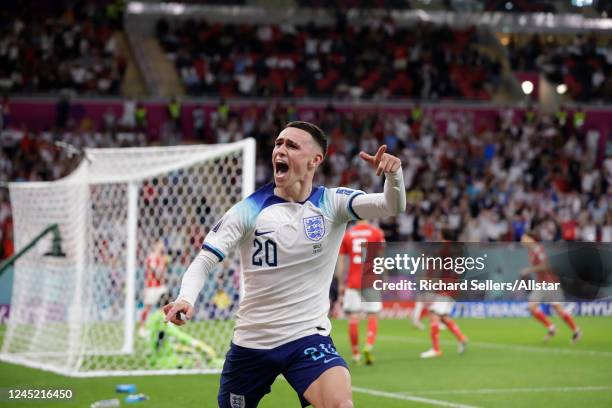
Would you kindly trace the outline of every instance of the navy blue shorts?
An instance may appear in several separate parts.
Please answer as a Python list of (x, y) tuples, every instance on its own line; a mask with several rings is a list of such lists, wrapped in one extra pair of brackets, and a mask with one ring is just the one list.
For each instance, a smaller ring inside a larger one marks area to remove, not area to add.
[(346, 363), (336, 350), (331, 337), (315, 334), (288, 343), (275, 348), (266, 350), (245, 348), (231, 343), (230, 349), (226, 356), (225, 362), (221, 376), (218, 403), (220, 408), (251, 408), (256, 407), (265, 394), (270, 392), (272, 384), (278, 375), (282, 374), (299, 396), (303, 408), (311, 404), (302, 396), (309, 386), (326, 370), (335, 366), (342, 366), (348, 368)]

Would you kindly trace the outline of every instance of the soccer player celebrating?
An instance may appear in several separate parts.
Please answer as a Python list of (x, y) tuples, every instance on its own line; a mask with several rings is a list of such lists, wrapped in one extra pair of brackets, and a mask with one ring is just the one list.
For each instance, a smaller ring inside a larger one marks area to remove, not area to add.
[(340, 255), (337, 267), (338, 275), (344, 275), (345, 258), (348, 258), (348, 273), (345, 286), (344, 276), (339, 276), (340, 293), (343, 298), (343, 308), (348, 315), (349, 321), (349, 336), (351, 344), (353, 363), (361, 364), (361, 355), (359, 351), (359, 323), (360, 313), (364, 312), (368, 314), (367, 341), (364, 349), (365, 363), (369, 365), (373, 363), (372, 351), (376, 338), (378, 322), (378, 314), (382, 308), (381, 302), (363, 302), (360, 294), (362, 271), (361, 244), (368, 242), (384, 242), (384, 235), (383, 231), (364, 220), (360, 220), (345, 233), (340, 249)]
[(278, 375), (282, 374), (297, 393), (303, 407), (311, 404), (316, 407), (352, 407), (350, 377), (346, 363), (336, 350), (330, 336), (331, 325), (327, 316), (329, 308), (328, 294), (341, 241), (348, 221), (363, 218), (371, 218), (397, 215), (405, 209), (406, 201), (400, 159), (384, 152), (387, 146), (381, 146), (374, 156), (361, 151), (360, 157), (372, 167), (378, 176), (385, 174), (384, 193), (370, 194), (345, 188), (329, 188), (313, 186), (314, 173), (323, 161), (327, 150), (327, 138), (323, 131), (309, 122), (289, 122), (276, 138), (272, 156), (274, 180), (231, 208), (206, 236), (201, 251), (185, 273), (177, 300), (164, 308), (167, 320), (179, 325), (186, 323), (179, 316), (183, 312), (187, 320), (193, 316), (195, 302), (208, 273), (235, 248), (239, 247), (244, 284), (244, 294), (237, 312), (235, 330), (221, 375), (218, 403), (221, 408), (240, 406), (247, 408), (256, 407)]
[[(540, 303), (549, 303), (556, 312), (566, 323), (572, 331), (571, 343), (576, 343), (582, 336), (582, 332), (575, 323), (570, 313), (566, 311), (560, 302), (563, 296), (562, 293), (540, 290), (533, 290), (529, 296), (529, 309), (533, 317), (540, 322), (547, 328), (547, 332), (544, 338), (546, 342), (556, 334), (556, 327), (546, 316), (540, 309)], [(542, 282), (555, 283), (560, 281), (551, 269), (547, 256), (542, 245), (537, 242), (535, 233), (531, 232), (526, 232), (521, 236), (521, 241), (528, 251), (528, 255), (531, 266), (523, 269), (520, 276), (524, 278), (533, 273), (537, 282)]]

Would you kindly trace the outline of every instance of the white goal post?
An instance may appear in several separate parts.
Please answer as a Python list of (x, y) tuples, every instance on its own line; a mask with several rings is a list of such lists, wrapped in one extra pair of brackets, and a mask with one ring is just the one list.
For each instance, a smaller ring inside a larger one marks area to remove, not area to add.
[(237, 253), (227, 257), (210, 276), (199, 297), (193, 321), (176, 331), (158, 333), (153, 329), (160, 304), (153, 307), (144, 321), (145, 280), (149, 286), (148, 262), (156, 247), (164, 248), (155, 272), (163, 275), (160, 292), (161, 299), (176, 298), (180, 285), (180, 277), (199, 250), (204, 236), (230, 207), (253, 192), (255, 181), (255, 143), (253, 139), (228, 144), (133, 148), (87, 149), (78, 168), (68, 176), (57, 181), (13, 183), (9, 185), (14, 223), (14, 239), (16, 249), (24, 247), (47, 226), (58, 223), (65, 257), (45, 256), (51, 238), (41, 241), (16, 262), (9, 318), (0, 355), (1, 360), (78, 377), (183, 373), (219, 373), (219, 363), (228, 347), (233, 330), (233, 316), (240, 298), (241, 277)]

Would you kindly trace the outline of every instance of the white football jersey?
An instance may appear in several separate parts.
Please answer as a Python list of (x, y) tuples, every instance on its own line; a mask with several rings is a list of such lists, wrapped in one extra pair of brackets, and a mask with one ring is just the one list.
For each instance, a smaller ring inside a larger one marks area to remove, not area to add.
[(244, 295), (238, 310), (233, 342), (237, 345), (250, 348), (270, 349), (311, 334), (329, 335), (331, 324), (327, 316), (329, 309), (329, 291), (342, 238), (348, 221), (358, 218), (352, 207), (353, 199), (364, 192), (345, 188), (314, 187), (310, 196), (304, 203), (292, 203), (274, 195), (274, 186), (271, 182), (231, 208), (207, 235), (202, 247), (213, 253), (221, 260), (238, 245), (244, 280)]

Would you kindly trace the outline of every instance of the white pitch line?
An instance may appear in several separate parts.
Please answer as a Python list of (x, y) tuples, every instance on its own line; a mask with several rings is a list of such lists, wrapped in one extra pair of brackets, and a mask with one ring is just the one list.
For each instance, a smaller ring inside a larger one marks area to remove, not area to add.
[[(479, 408), (475, 406), (454, 403), (446, 401), (438, 400), (410, 395), (406, 395), (406, 393), (396, 393), (383, 391), (352, 386), (352, 391), (354, 392), (383, 397), (407, 401), (418, 402), (431, 405), (453, 408)], [(279, 378), (286, 381), (283, 375), (279, 375)]]
[(451, 402), (427, 398), (410, 395), (382, 391), (353, 386), (352, 388), (353, 392), (356, 392), (370, 395), (383, 397), (393, 399), (415, 402), (437, 406), (453, 408), (478, 408), (470, 405), (459, 404)]
[(548, 348), (533, 346), (527, 346), (513, 345), (498, 343), (475, 342), (471, 344), (481, 347), (492, 349), (509, 349), (517, 351), (538, 352), (542, 353), (563, 354), (586, 356), (605, 357), (612, 357), (612, 352), (599, 351), (593, 350), (574, 350), (559, 348)]
[[(554, 348), (531, 346), (525, 346), (501, 343), (477, 342), (470, 342), (468, 347), (470, 346), (474, 346), (491, 349), (502, 350), (508, 350), (554, 354), (563, 354), (585, 356), (608, 357), (612, 357), (612, 352), (589, 350), (575, 350), (559, 348)], [(395, 336), (377, 336), (381, 339), (411, 343), (429, 343), (429, 339), (423, 339), (411, 337)], [(442, 340), (441, 344), (454, 344), (455, 342), (447, 340)]]
[(474, 394), (490, 394), (513, 393), (526, 393), (549, 392), (581, 392), (604, 391), (608, 391), (612, 390), (612, 386), (586, 386), (578, 387), (568, 386), (566, 387), (545, 387), (523, 388), (492, 388), (472, 389), (450, 390), (437, 390), (415, 391), (411, 391), (401, 392), (401, 394), (416, 395), (414, 394), (424, 395), (433, 394), (437, 395), (450, 394), (465, 394), (469, 395)]

